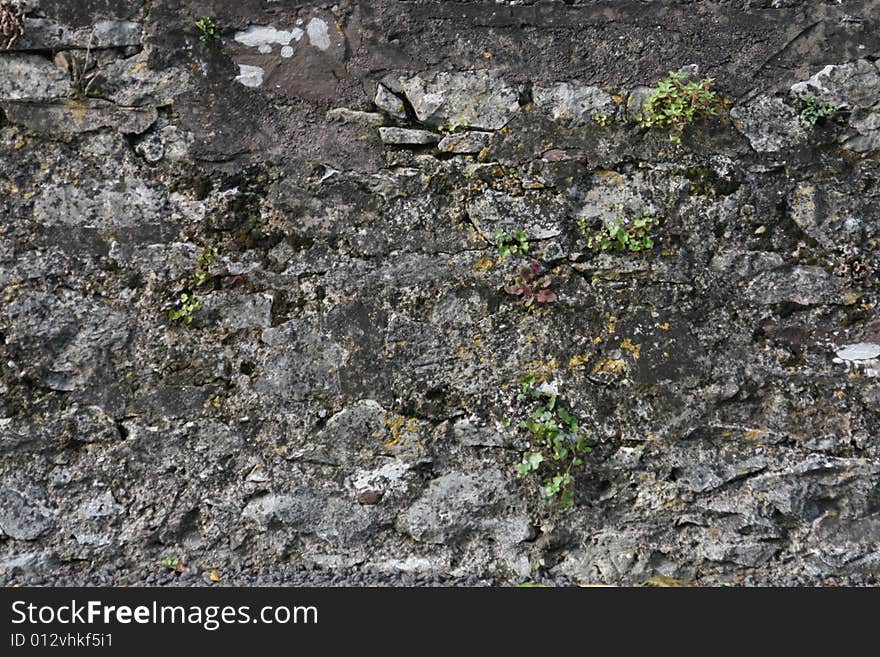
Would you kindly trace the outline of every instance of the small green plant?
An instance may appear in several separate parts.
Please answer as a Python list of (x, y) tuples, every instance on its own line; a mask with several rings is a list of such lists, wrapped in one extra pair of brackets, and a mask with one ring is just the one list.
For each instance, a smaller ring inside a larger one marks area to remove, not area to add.
[(180, 560), (174, 557), (166, 556), (160, 562), (160, 566), (164, 568), (171, 569), (176, 569), (180, 564)]
[(805, 106), (800, 114), (801, 118), (807, 123), (812, 126), (816, 125), (821, 120), (832, 117), (839, 111), (838, 107), (831, 105), (825, 105), (821, 104), (813, 97), (806, 97), (804, 100)]
[(646, 100), (641, 113), (637, 118), (640, 127), (663, 128), (670, 130), (670, 141), (680, 145), (683, 131), (689, 125), (699, 119), (716, 117), (726, 108), (728, 101), (723, 100), (712, 88), (715, 79), (708, 78), (695, 82), (684, 82), (684, 74), (671, 71), (668, 76), (659, 82), (656, 88)]
[(516, 400), (520, 402), (528, 401), (534, 404), (527, 418), (517, 425), (531, 435), (529, 445), (516, 469), (519, 476), (524, 477), (534, 474), (541, 477), (541, 488), (542, 496), (548, 506), (558, 502), (564, 507), (571, 507), (573, 503), (573, 476), (577, 469), (583, 465), (583, 457), (591, 451), (589, 444), (591, 432), (581, 428), (579, 420), (559, 403), (557, 394), (537, 385), (537, 379), (532, 375), (525, 375), (519, 380), (520, 390)]
[(187, 325), (192, 324), (194, 313), (200, 309), (201, 305), (195, 295), (185, 292), (180, 295), (178, 306), (169, 312), (169, 316), (172, 321), (181, 321)]
[(553, 280), (551, 275), (545, 273), (543, 267), (536, 259), (532, 259), (529, 264), (522, 267), (514, 280), (514, 285), (507, 287), (507, 292), (520, 297), (523, 304), (528, 308), (532, 307), (534, 303), (551, 303), (557, 300), (557, 296), (550, 288)]
[(201, 32), (199, 39), (204, 42), (220, 39), (220, 33), (216, 24), (212, 18), (208, 17), (204, 17), (196, 22), (196, 26)]
[(213, 247), (204, 249), (197, 259), (198, 267), (194, 274), (194, 282), (197, 287), (202, 285), (207, 281), (209, 274), (209, 270), (219, 256), (217, 249)]
[(518, 230), (511, 236), (501, 228), (497, 228), (495, 236), (496, 243), (499, 255), (501, 259), (505, 259), (511, 255), (520, 256), (527, 254), (530, 247), (526, 233), (522, 230)]
[(592, 121), (601, 127), (606, 127), (611, 124), (612, 119), (608, 114), (599, 112), (591, 115)]
[[(578, 219), (579, 232), (587, 238), (587, 247), (592, 250), (600, 252), (615, 251), (637, 252), (651, 250), (654, 246), (654, 241), (651, 235), (651, 231), (659, 222), (647, 212), (641, 216), (632, 218), (624, 216), (617, 217), (611, 225), (605, 223), (597, 230), (591, 231), (584, 216)], [(622, 206), (618, 206), (622, 212)]]

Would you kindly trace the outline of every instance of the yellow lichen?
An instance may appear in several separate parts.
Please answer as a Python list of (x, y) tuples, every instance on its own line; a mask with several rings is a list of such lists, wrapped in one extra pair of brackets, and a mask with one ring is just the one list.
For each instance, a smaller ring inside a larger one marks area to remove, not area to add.
[(625, 350), (629, 351), (632, 356), (634, 360), (638, 360), (640, 356), (641, 348), (641, 344), (634, 344), (628, 337), (620, 343), (620, 347)]
[(474, 265), (474, 270), (481, 273), (489, 269), (494, 266), (494, 262), (491, 258), (487, 257), (481, 257)]
[(603, 373), (616, 375), (626, 370), (626, 363), (621, 359), (603, 358), (597, 362), (592, 371), (593, 375)]

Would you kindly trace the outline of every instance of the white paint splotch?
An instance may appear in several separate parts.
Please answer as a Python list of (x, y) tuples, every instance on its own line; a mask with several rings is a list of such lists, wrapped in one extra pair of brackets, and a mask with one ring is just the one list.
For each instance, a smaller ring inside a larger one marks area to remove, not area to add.
[(880, 376), (880, 345), (873, 343), (863, 343), (845, 345), (836, 349), (835, 352), (836, 357), (832, 361), (839, 364), (845, 364), (849, 370), (858, 369), (864, 371), (865, 375), (872, 378)]
[(289, 30), (277, 29), (273, 26), (250, 26), (245, 30), (236, 33), (234, 37), (235, 41), (251, 48), (257, 48), (261, 54), (272, 54), (274, 44), (282, 46), (281, 53), (282, 57), (289, 57), (293, 55), (292, 43), (300, 41), (304, 34), (302, 29), (295, 27)]
[(856, 343), (841, 347), (836, 350), (836, 355), (840, 360), (859, 361), (880, 358), (880, 345), (872, 343)]
[(234, 80), (248, 87), (258, 87), (262, 85), (265, 73), (262, 68), (255, 66), (239, 64), (240, 73)]
[[(282, 59), (291, 59), (296, 54), (296, 45), (308, 34), (308, 44), (324, 52), (332, 46), (328, 23), (320, 18), (312, 18), (304, 27), (301, 19), (297, 21), (297, 27), (279, 29), (271, 25), (251, 25), (247, 29), (235, 33), (234, 41), (248, 48), (254, 48), (262, 55), (271, 55), (280, 46), (279, 54)], [(263, 67), (247, 64), (238, 64), (240, 71), (234, 80), (248, 87), (260, 87), (264, 82), (267, 73)], [(275, 66), (269, 65), (270, 71)]]
[(306, 26), (306, 30), (308, 34), (309, 40), (312, 45), (320, 50), (325, 51), (329, 49), (331, 44), (327, 22), (319, 18), (312, 18)]

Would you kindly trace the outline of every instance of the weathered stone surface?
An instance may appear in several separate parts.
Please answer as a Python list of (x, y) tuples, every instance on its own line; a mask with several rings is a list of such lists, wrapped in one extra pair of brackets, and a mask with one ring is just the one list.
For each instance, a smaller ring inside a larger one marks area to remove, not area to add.
[(433, 480), (424, 494), (398, 519), (398, 527), (418, 540), (430, 543), (453, 544), (466, 540), (474, 534), (491, 533), (498, 541), (508, 544), (513, 544), (529, 539), (533, 533), (527, 517), (521, 512), (510, 508), (513, 502), (506, 493), (504, 479), (500, 471), (487, 470), (470, 474), (450, 474)]
[(534, 105), (541, 111), (545, 113), (555, 121), (562, 121), (585, 125), (592, 123), (594, 114), (613, 113), (615, 106), (611, 97), (608, 93), (597, 87), (588, 86), (575, 82), (562, 82), (548, 87), (536, 86), (533, 90)]
[(407, 118), (404, 102), (383, 84), (378, 84), (377, 91), (374, 100), (375, 105), (381, 110), (385, 112), (394, 118), (404, 120)]
[(466, 132), (445, 136), (438, 145), (438, 149), (442, 152), (446, 153), (467, 154), (477, 154), (487, 147), (492, 137), (492, 133), (480, 131), (468, 131)]
[(850, 63), (826, 66), (808, 80), (796, 83), (791, 88), (792, 93), (804, 102), (810, 101), (839, 110), (849, 110), (848, 124), (858, 134), (841, 139), (845, 147), (857, 152), (870, 152), (880, 149), (880, 70), (876, 63), (863, 59), (859, 59)]
[(558, 236), (562, 233), (568, 205), (564, 199), (536, 192), (532, 194), (514, 197), (488, 190), (485, 194), (472, 199), (468, 207), (468, 212), (475, 226), (487, 240), (494, 242), (497, 228), (501, 228), (511, 234), (520, 229), (524, 229), (530, 239), (546, 239)]
[[(141, 45), (142, 24), (134, 21), (124, 20), (98, 20), (88, 27), (76, 26), (50, 19), (33, 17), (26, 20), (25, 33), (14, 44), (15, 50), (57, 50), (69, 48), (121, 48)], [(140, 0), (136, 0), (124, 8), (118, 7), (124, 11), (138, 10), (141, 4)]]
[[(193, 4), (167, 0), (34, 0), (23, 36), (0, 63), (0, 584), (198, 584), (217, 568), (228, 584), (521, 583), (876, 584), (880, 413), (880, 322), (877, 315), (880, 225), (876, 56), (880, 51), (880, 20), (859, 3), (701, 3), (538, 3), (335, 3), (208, 2), (222, 38), (202, 41)], [(549, 470), (519, 477), (515, 465), (538, 443), (519, 423), (535, 408), (518, 396), (523, 375), (531, 375), (591, 432), (591, 451), (574, 470), (572, 509), (545, 505), (540, 491)], [(636, 116), (659, 78), (685, 63), (687, 75), (714, 77), (717, 91), (737, 104), (733, 118), (697, 122), (676, 145), (664, 129), (639, 127)], [(588, 238), (648, 214), (653, 248), (598, 251)], [(523, 304), (533, 257), (554, 300)], [(802, 113), (807, 96), (844, 108), (812, 125)], [(528, 237), (528, 253), (499, 254), (498, 229)], [(88, 95), (64, 68), (85, 61), (90, 38)], [(172, 315), (184, 294), (197, 305), (190, 322)], [(166, 556), (181, 560), (183, 573), (157, 566)]]
[(399, 128), (393, 127), (380, 127), (379, 130), (380, 137), (383, 143), (391, 145), (428, 145), (436, 143), (440, 141), (440, 135), (424, 130)]
[(75, 134), (94, 131), (110, 127), (117, 129), (124, 134), (142, 134), (156, 121), (158, 115), (154, 108), (123, 108), (103, 100), (91, 99), (85, 102), (71, 102), (63, 104), (45, 105), (34, 105), (15, 102), (0, 105), (11, 122), (20, 124), (28, 131), (40, 134)]
[(441, 72), (430, 78), (415, 77), (401, 80), (401, 85), (419, 120), (429, 126), (458, 126), (478, 129), (499, 130), (519, 111), (518, 92), (493, 71), (470, 71), (459, 73)]
[(848, 304), (855, 301), (846, 295), (841, 279), (836, 278), (820, 267), (797, 266), (795, 267), (784, 267), (763, 273), (752, 280), (747, 289), (747, 296), (756, 303), (763, 304), (794, 303), (805, 306), (825, 304)]
[(798, 82), (791, 87), (791, 91), (801, 99), (811, 98), (820, 103), (842, 108), (870, 108), (880, 103), (880, 71), (876, 64), (863, 59), (846, 64), (826, 66), (806, 81)]
[(68, 96), (70, 89), (70, 83), (67, 73), (45, 58), (37, 55), (10, 53), (0, 55), (0, 101), (20, 100), (35, 101), (50, 101)]
[(51, 513), (38, 501), (28, 498), (19, 491), (3, 485), (0, 489), (0, 533), (9, 538), (17, 540), (32, 541), (38, 538), (52, 528)]
[(781, 98), (761, 96), (742, 106), (733, 107), (730, 114), (735, 120), (735, 125), (739, 131), (747, 137), (752, 147), (757, 151), (763, 153), (773, 153), (792, 148), (806, 139), (806, 133), (795, 110), (787, 105)]
[(381, 126), (384, 121), (384, 117), (380, 113), (359, 111), (346, 108), (335, 108), (328, 111), (326, 115), (328, 120), (367, 126)]

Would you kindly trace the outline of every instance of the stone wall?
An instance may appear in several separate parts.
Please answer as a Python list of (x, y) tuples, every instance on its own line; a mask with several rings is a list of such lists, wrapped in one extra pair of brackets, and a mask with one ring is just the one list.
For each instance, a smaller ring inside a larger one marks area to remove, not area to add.
[[(21, 33), (0, 59), (0, 581), (54, 583), (102, 572), (101, 582), (180, 581), (216, 570), (229, 580), (254, 569), (322, 567), (344, 582), (352, 570), (493, 581), (765, 583), (871, 583), (880, 569), (880, 322), (877, 315), (880, 220), (880, 3), (807, 1), (607, 2), (160, 0), (28, 0)], [(575, 473), (573, 506), (545, 506), (537, 479), (515, 473), (529, 438), (513, 421), (524, 409), (517, 397), (524, 374), (553, 391), (592, 433), (592, 451)], [(712, 76), (731, 113), (687, 128), (680, 145), (636, 120), (652, 86), (671, 69), (696, 79)], [(581, 232), (645, 213), (657, 220), (653, 250), (594, 253)], [(553, 300), (526, 307), (510, 286), (531, 257), (552, 279)], [(498, 257), (498, 229), (529, 238), (529, 256)], [(810, 102), (838, 110), (812, 125), (801, 113)]]

